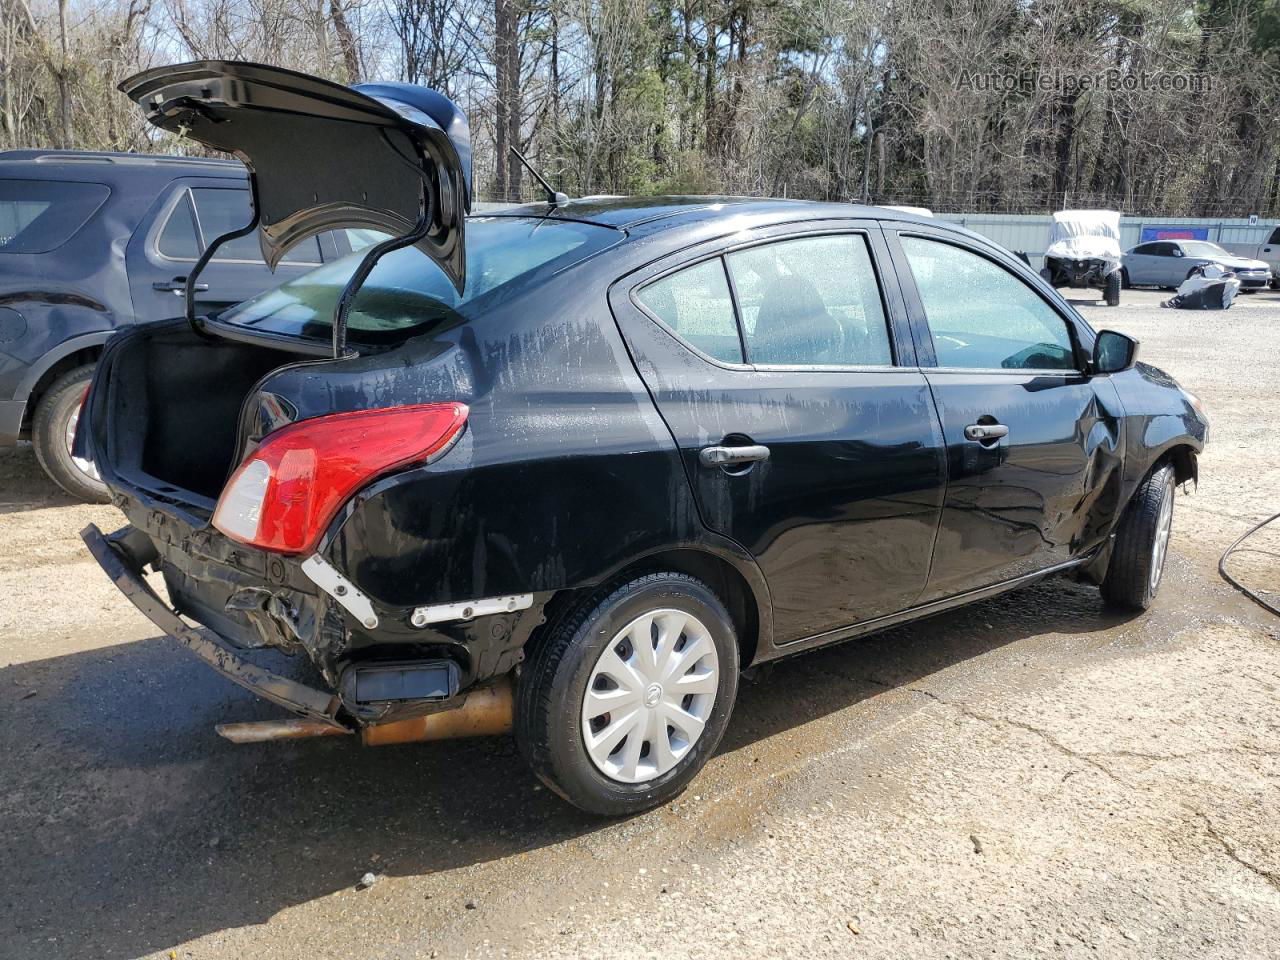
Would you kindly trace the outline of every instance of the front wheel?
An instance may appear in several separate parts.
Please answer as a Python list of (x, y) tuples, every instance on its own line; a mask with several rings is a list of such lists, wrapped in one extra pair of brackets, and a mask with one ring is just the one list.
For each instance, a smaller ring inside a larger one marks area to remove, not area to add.
[(1120, 271), (1115, 271), (1105, 277), (1105, 301), (1108, 306), (1117, 306), (1120, 301), (1122, 278)]
[(636, 813), (666, 802), (681, 793), (715, 751), (726, 728), (736, 695), (739, 669), (737, 634), (721, 600), (702, 582), (684, 574), (668, 572), (642, 576), (607, 590), (552, 620), (521, 671), (514, 728), (519, 749), (540, 779), (575, 806), (594, 814), (616, 816)]
[(67, 372), (53, 382), (40, 399), (32, 423), (32, 440), (37, 459), (44, 470), (62, 489), (74, 497), (87, 502), (106, 503), (110, 500), (109, 492), (92, 461), (75, 456), (71, 450), (84, 396), (93, 375), (94, 366), (86, 365)]
[(1173, 466), (1165, 464), (1148, 475), (1136, 491), (1119, 524), (1107, 573), (1101, 585), (1102, 596), (1110, 604), (1123, 609), (1140, 612), (1149, 608), (1157, 593), (1162, 577), (1171, 531), (1175, 490)]

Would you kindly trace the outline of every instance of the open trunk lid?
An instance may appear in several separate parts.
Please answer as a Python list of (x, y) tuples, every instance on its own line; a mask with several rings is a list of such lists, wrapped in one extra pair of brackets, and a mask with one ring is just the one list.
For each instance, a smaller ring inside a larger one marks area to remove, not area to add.
[(471, 151), (467, 119), (451, 101), (434, 91), (408, 84), (364, 84), (348, 87), (286, 69), (243, 62), (208, 60), (155, 68), (125, 79), (119, 88), (145, 110), (148, 120), (162, 129), (240, 158), (250, 170), (251, 191), (263, 257), (273, 268), (290, 247), (323, 231), (348, 227), (369, 228), (400, 236), (425, 226), (414, 245), (437, 263), (460, 292), (465, 282), (464, 219), (471, 202)]

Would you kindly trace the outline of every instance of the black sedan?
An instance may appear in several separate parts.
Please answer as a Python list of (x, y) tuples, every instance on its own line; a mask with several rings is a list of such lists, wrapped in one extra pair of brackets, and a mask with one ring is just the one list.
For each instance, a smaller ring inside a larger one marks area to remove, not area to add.
[[(125, 84), (156, 124), (251, 157), (264, 252), (336, 222), (379, 228), (402, 238), (320, 269), (221, 314), (135, 328), (109, 344), (90, 393), (83, 437), (130, 525), (109, 536), (87, 527), (84, 539), (114, 581), (153, 621), (229, 677), (299, 715), (295, 720), (224, 725), (231, 740), (357, 733), (368, 745), (510, 730), (538, 776), (575, 805), (606, 815), (642, 810), (676, 796), (714, 752), (728, 723), (742, 669), (992, 596), (1057, 573), (1096, 582), (1108, 602), (1137, 611), (1153, 602), (1165, 563), (1176, 485), (1194, 480), (1208, 425), (1197, 400), (1161, 371), (1136, 362), (1134, 340), (1095, 330), (1021, 260), (971, 232), (884, 208), (733, 198), (560, 200), (464, 219), (471, 188), (465, 122), (451, 105), (412, 87), (345, 88), (274, 69), (213, 62), (152, 71)], [(241, 653), (264, 646), (302, 654), (318, 667), (319, 686), (269, 673)], [(148, 564), (162, 572), (172, 609), (140, 577)]]

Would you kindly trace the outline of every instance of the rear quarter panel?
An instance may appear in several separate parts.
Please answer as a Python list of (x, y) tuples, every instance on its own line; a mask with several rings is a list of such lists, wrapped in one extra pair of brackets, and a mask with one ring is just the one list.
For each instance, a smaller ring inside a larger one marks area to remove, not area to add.
[(438, 461), (378, 483), (351, 503), (328, 549), (331, 560), (375, 599), (388, 605), (405, 606), (590, 585), (644, 553), (700, 539), (700, 526), (674, 444), (628, 358), (608, 309), (598, 267), (583, 266), (528, 294), (494, 306), (485, 316), (412, 339), (393, 351), (349, 361), (296, 364), (268, 378), (246, 408), (245, 432), (261, 432), (263, 411), (278, 410), (280, 398), (295, 408), (298, 419), (339, 411), (438, 401), (461, 401), (471, 407), (466, 428), (457, 444)]

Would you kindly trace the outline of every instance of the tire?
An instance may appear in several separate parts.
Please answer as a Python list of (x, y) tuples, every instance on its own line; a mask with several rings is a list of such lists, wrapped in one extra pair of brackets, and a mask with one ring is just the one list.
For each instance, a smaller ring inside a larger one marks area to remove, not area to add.
[(73, 433), (82, 400), (93, 374), (93, 364), (72, 369), (55, 380), (40, 399), (32, 423), (32, 440), (37, 460), (50, 478), (68, 494), (86, 502), (105, 503), (110, 501), (109, 491), (88, 463), (89, 473), (73, 459), (69, 447), (69, 438)]
[(1122, 288), (1127, 290), (1132, 288), (1132, 283), (1126, 267), (1122, 268), (1120, 272), (1121, 274)]
[[(734, 625), (719, 597), (701, 581), (681, 573), (665, 572), (641, 576), (604, 589), (553, 618), (536, 641), (520, 674), (515, 711), (515, 735), (520, 751), (539, 779), (570, 803), (591, 814), (622, 817), (657, 806), (679, 795), (714, 753), (729, 723), (739, 679), (738, 644)], [(678, 654), (683, 650), (694, 661), (670, 660), (685, 681), (706, 691), (694, 695), (677, 694), (651, 665), (661, 654), (642, 663), (642, 651), (632, 643), (630, 631), (652, 614), (662, 626), (654, 643)], [(591, 711), (612, 695), (635, 704), (622, 716), (617, 708), (592, 718)], [(590, 730), (600, 734), (594, 753), (588, 735)], [(683, 617), (686, 624), (672, 640), (671, 631)], [(660, 734), (654, 725), (669, 718)], [(694, 735), (698, 715), (704, 725)], [(629, 726), (633, 716), (644, 728)], [(592, 707), (588, 708), (587, 693), (593, 693)], [(612, 679), (622, 675), (627, 687)]]
[(1118, 306), (1120, 299), (1122, 280), (1121, 271), (1115, 271), (1106, 276), (1104, 292), (1105, 301), (1108, 306)]
[(1109, 605), (1126, 610), (1140, 612), (1149, 608), (1158, 591), (1167, 557), (1167, 549), (1172, 520), (1175, 489), (1173, 467), (1167, 463), (1156, 468), (1144, 479), (1128, 505), (1118, 527), (1109, 566), (1101, 587), (1103, 598)]

